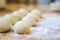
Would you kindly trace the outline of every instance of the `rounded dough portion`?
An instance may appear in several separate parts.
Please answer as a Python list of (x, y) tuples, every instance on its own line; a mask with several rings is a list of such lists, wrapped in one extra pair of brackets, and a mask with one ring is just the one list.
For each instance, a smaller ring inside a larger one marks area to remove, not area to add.
[(14, 16), (19, 20), (19, 19), (21, 16), (18, 11), (15, 11), (11, 14)]
[[(29, 33), (30, 32), (30, 28), (33, 24), (34, 26), (36, 22), (36, 19), (39, 19), (40, 15), (39, 17), (40, 13), (41, 12), (38, 12), (34, 13), (33, 14), (31, 13), (27, 14), (22, 20), (23, 21), (18, 21), (12, 28), (14, 32), (19, 33)], [(38, 14), (39, 14), (39, 15), (38, 16)]]
[(17, 11), (15, 11), (11, 14), (18, 18), (18, 20), (20, 20), (26, 15), (28, 11), (25, 11), (27, 10), (22, 8)]
[(21, 33), (25, 34), (30, 32), (30, 24), (26, 24), (26, 22), (18, 21), (12, 28), (13, 31), (17, 33)]
[(21, 19), (25, 16), (27, 16), (25, 15), (29, 12), (25, 9), (22, 8), (18, 10), (20, 16), (19, 19)]
[(37, 9), (33, 9), (31, 12), (31, 13), (40, 17), (42, 17), (42, 12), (41, 11)]
[(32, 12), (27, 14), (27, 16), (26, 16), (21, 20), (24, 21), (29, 22), (31, 26), (36, 24), (37, 20), (38, 22), (40, 18), (39, 14), (40, 16), (41, 14), (39, 10), (33, 10)]
[(7, 14), (3, 17), (4, 19), (5, 20), (10, 23), (13, 24), (14, 24), (18, 21), (17, 17), (16, 17), (11, 14)]
[(12, 25), (8, 22), (2, 18), (0, 20), (0, 32), (5, 32), (9, 31)]
[(33, 17), (27, 16), (23, 18), (22, 21), (27, 23), (28, 24), (32, 25), (36, 24), (36, 22)]
[(34, 14), (35, 13), (30, 13), (26, 16), (36, 21), (37, 21), (41, 18), (39, 16)]

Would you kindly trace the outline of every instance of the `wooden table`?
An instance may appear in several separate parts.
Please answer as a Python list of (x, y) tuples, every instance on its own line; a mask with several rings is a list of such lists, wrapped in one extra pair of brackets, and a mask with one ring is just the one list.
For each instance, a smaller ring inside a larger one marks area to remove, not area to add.
[[(4, 16), (5, 14), (12, 13), (12, 12), (21, 8), (26, 8), (27, 10), (36, 9), (34, 8), (40, 9), (44, 12), (48, 11), (46, 12), (50, 11), (48, 9), (48, 5), (36, 5), (28, 4), (30, 5), (22, 4), (6, 4), (6, 8), (9, 9), (1, 12), (0, 10), (0, 16)], [(17, 36), (19, 37), (15, 36), (11, 36), (13, 35), (17, 35), (16, 34), (12, 32), (7, 32), (9, 33), (4, 33), (0, 34), (0, 40), (22, 40), (21, 36)], [(23, 36), (23, 38), (24, 38), (24, 37)]]

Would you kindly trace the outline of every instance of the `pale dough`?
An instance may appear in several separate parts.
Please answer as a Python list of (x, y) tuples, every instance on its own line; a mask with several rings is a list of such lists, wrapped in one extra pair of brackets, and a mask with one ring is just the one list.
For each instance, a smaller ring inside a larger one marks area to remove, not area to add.
[(15, 11), (11, 14), (16, 17), (17, 17), (18, 21), (20, 16), (21, 17), (18, 11)]
[(30, 31), (31, 26), (35, 25), (38, 19), (40, 19), (40, 14), (41, 14), (38, 9), (35, 14), (35, 11), (27, 14), (22, 20), (17, 22), (12, 28), (13, 31), (17, 33), (29, 33)]
[(7, 14), (3, 17), (4, 19), (5, 20), (10, 23), (13, 24), (15, 24), (18, 20), (16, 17), (11, 14)]
[(27, 22), (18, 21), (12, 28), (13, 31), (17, 33), (24, 33), (25, 34), (30, 32), (30, 25), (28, 24), (25, 23)]
[(29, 23), (31, 25), (37, 24), (36, 23), (36, 22), (33, 17), (27, 16), (23, 18), (22, 21)]
[(18, 20), (20, 20), (26, 15), (28, 11), (26, 9), (20, 8), (22, 9), (17, 10), (19, 11), (15, 11), (11, 14), (18, 18)]
[(28, 11), (25, 9), (22, 8), (18, 10), (19, 15), (20, 15), (19, 19), (21, 19), (25, 16), (27, 15)]
[(31, 12), (31, 13), (40, 17), (42, 17), (42, 11), (37, 9), (33, 9)]
[(10, 30), (11, 26), (11, 24), (2, 18), (0, 18), (0, 32), (5, 32), (9, 30)]
[[(26, 16), (31, 18), (30, 21), (32, 19), (36, 21), (37, 21), (41, 18), (39, 16), (34, 14), (35, 13), (30, 13)], [(37, 14), (38, 14), (38, 13), (37, 12)]]

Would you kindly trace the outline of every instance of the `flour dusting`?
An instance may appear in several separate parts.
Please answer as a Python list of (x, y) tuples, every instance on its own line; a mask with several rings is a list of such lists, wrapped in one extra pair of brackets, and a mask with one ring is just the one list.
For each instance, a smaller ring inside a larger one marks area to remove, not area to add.
[(43, 16), (44, 18), (35, 25), (38, 27), (32, 27), (31, 29), (31, 33), (27, 38), (27, 39), (31, 38), (35, 38), (45, 40), (56, 40), (60, 39), (60, 14), (44, 14)]

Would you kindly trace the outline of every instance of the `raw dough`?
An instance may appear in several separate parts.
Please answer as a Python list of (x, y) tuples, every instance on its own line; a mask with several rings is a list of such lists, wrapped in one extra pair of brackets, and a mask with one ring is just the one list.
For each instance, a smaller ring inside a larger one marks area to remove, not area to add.
[(37, 24), (36, 23), (36, 22), (33, 17), (29, 16), (27, 16), (23, 18), (22, 21), (29, 23), (31, 25)]
[(4, 19), (5, 20), (10, 23), (13, 24), (15, 24), (18, 20), (16, 17), (11, 14), (7, 14), (3, 17)]
[(19, 19), (21, 19), (25, 16), (27, 15), (28, 11), (25, 9), (22, 8), (18, 10), (20, 16)]
[(29, 20), (33, 19), (33, 20), (37, 21), (41, 18), (39, 16), (34, 14), (35, 13), (30, 13), (26, 16), (30, 18), (32, 18)]
[(27, 13), (26, 9), (20, 8), (22, 9), (17, 10), (19, 11), (15, 11), (11, 14), (18, 18), (18, 20), (21, 20)]
[(28, 24), (25, 23), (27, 22), (18, 21), (12, 28), (13, 31), (17, 33), (24, 33), (25, 34), (30, 32), (30, 25)]
[(35, 9), (34, 8), (31, 12), (31, 13), (40, 17), (42, 17), (42, 13), (41, 10)]
[(18, 11), (15, 11), (11, 14), (16, 17), (17, 17), (18, 21), (20, 16), (21, 18), (21, 16)]
[(0, 32), (5, 32), (9, 30), (10, 30), (11, 26), (11, 24), (2, 18), (0, 18)]
[[(30, 28), (33, 24), (34, 26), (36, 22), (38, 19), (41, 19), (39, 18), (41, 13), (38, 11), (35, 13), (35, 11), (31, 13), (29, 13), (21, 20), (23, 21), (18, 21), (12, 28), (14, 32), (19, 33), (29, 33), (30, 32)], [(33, 13), (33, 14), (32, 15), (32, 13)], [(38, 16), (38, 14), (39, 14), (39, 15)]]

